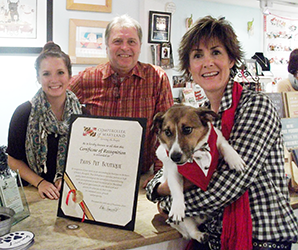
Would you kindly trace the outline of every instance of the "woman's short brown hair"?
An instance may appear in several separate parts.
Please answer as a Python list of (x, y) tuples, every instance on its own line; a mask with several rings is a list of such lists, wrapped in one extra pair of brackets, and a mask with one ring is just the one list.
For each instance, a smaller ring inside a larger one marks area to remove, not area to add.
[(205, 16), (195, 22), (191, 28), (184, 34), (180, 43), (179, 50), (180, 69), (186, 77), (188, 79), (190, 79), (189, 64), (190, 66), (189, 57), (190, 53), (194, 46), (198, 46), (201, 41), (207, 43), (213, 39), (218, 39), (225, 47), (229, 56), (229, 58), (235, 62), (235, 64), (231, 70), (232, 77), (236, 72), (239, 64), (240, 67), (242, 58), (244, 54), (241, 48), (240, 43), (230, 23), (223, 18), (216, 19), (210, 16)]
[(289, 58), (288, 71), (290, 73), (296, 76), (298, 73), (298, 49), (296, 49), (292, 51)]

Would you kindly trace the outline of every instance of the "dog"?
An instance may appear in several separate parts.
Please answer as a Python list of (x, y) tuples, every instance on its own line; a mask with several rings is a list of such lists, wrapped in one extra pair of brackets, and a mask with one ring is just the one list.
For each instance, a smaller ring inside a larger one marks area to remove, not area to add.
[(16, 22), (19, 21), (19, 17), (18, 8), (19, 0), (16, 2), (12, 2), (9, 0), (8, 1), (8, 8), (10, 13), (11, 19), (12, 22)]
[[(153, 121), (153, 126), (160, 144), (156, 150), (156, 154), (163, 164), (163, 175), (161, 178), (161, 184), (167, 179), (172, 198), (172, 205), (169, 214), (170, 225), (179, 231), (185, 239), (195, 239), (200, 242), (204, 242), (208, 239), (208, 235), (199, 231), (197, 226), (206, 220), (206, 217), (199, 216), (193, 217), (185, 217), (185, 207), (183, 191), (183, 177), (178, 170), (189, 171), (187, 163), (196, 162), (201, 169), (201, 177), (191, 173), (188, 179), (195, 183), (199, 179), (210, 178), (201, 188), (205, 191), (212, 174), (211, 170), (212, 166), (212, 159), (211, 152), (205, 147), (211, 143), (207, 140), (212, 136), (214, 139), (213, 147), (209, 145), (210, 149), (215, 148), (219, 154), (228, 164), (230, 168), (242, 172), (245, 168), (245, 163), (223, 136), (221, 131), (212, 126), (212, 119), (219, 116), (210, 109), (202, 108), (196, 108), (181, 104), (175, 104), (165, 112), (160, 112), (155, 115)], [(217, 168), (217, 161), (216, 164), (213, 168)]]

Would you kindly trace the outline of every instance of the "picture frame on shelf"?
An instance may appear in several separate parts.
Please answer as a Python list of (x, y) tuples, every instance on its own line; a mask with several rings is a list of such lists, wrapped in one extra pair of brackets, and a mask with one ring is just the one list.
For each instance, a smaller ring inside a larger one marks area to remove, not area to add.
[(185, 88), (186, 86), (186, 80), (184, 76), (182, 75), (173, 75), (173, 88)]
[(70, 19), (69, 24), (69, 55), (71, 60), (73, 64), (92, 64), (96, 65), (100, 63), (104, 63), (108, 61), (106, 53), (105, 34), (105, 29), (109, 22), (107, 21), (86, 20), (76, 19)]
[(81, 0), (83, 1), (77, 0), (67, 0), (67, 2), (66, 9), (71, 10), (87, 11), (100, 12), (108, 12), (108, 13), (112, 12), (112, 0)]
[(252, 76), (254, 77), (257, 76), (257, 73), (256, 60), (252, 59), (245, 59), (245, 63), (246, 69), (251, 75)]
[(170, 42), (171, 28), (171, 13), (167, 12), (166, 12), (149, 11), (149, 27), (148, 32), (149, 30), (148, 39), (148, 43), (168, 43)]
[[(0, 23), (0, 53), (15, 54), (31, 54), (40, 53), (43, 47), (48, 41), (52, 41), (53, 37), (53, 0), (23, 0), (22, 3), (23, 8), (20, 7), (18, 2), (10, 2), (7, 6), (8, 9), (10, 4), (15, 5), (10, 7), (15, 9), (15, 13), (3, 19), (8, 23)], [(0, 14), (0, 18), (5, 15), (5, 10)]]
[(161, 45), (161, 49), (160, 53), (161, 57), (160, 62), (161, 60), (160, 66), (165, 69), (169, 69), (174, 67), (173, 58), (172, 48), (171, 43), (162, 43)]

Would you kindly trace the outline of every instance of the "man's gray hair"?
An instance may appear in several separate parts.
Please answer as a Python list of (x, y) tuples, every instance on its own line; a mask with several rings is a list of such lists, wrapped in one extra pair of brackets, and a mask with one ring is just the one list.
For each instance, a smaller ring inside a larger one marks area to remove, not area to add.
[(113, 19), (107, 26), (105, 33), (105, 42), (107, 46), (111, 31), (112, 30), (114, 26), (118, 25), (121, 27), (129, 28), (134, 27), (137, 31), (138, 36), (141, 43), (142, 43), (142, 30), (141, 26), (138, 21), (137, 21), (126, 14), (120, 16), (118, 16)]

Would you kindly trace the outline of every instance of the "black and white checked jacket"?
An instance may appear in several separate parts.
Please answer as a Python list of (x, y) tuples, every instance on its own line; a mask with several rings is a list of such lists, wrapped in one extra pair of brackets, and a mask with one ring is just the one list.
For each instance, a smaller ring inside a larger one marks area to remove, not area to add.
[[(285, 176), (284, 163), (284, 151), (281, 130), (281, 124), (280, 119), (271, 101), (264, 93), (243, 89), (241, 98), (236, 111), (234, 125), (230, 137), (229, 142), (246, 163), (247, 167), (244, 173), (239, 173), (229, 169), (227, 165), (223, 162), (219, 165), (210, 182), (207, 191), (202, 191), (199, 187), (185, 192), (186, 216), (195, 216), (201, 214), (207, 215), (213, 218), (206, 225), (210, 234), (221, 234), (222, 213), (223, 208), (239, 198), (248, 188), (249, 192), (249, 198), (251, 213), (253, 224), (253, 239), (265, 241), (278, 241), (297, 242), (298, 238), (298, 223), (290, 204), (288, 188)], [(162, 201), (162, 207), (169, 212), (171, 204), (171, 197), (160, 197), (156, 194), (155, 189), (159, 183), (158, 179), (162, 172), (162, 168), (149, 183), (146, 188), (148, 199), (153, 202)], [(230, 81), (223, 96), (219, 113), (220, 117), (224, 111), (231, 106), (233, 81)], [(214, 122), (214, 127), (221, 128), (221, 118)]]

